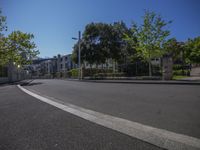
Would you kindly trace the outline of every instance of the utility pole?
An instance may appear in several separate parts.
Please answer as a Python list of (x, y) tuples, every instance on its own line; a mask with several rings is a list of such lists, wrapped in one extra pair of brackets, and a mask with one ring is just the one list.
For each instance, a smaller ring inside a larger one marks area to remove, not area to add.
[(79, 53), (78, 57), (79, 69), (79, 80), (83, 79), (82, 78), (82, 73), (81, 60), (81, 52), (80, 48), (81, 40), (81, 31), (79, 31), (78, 36), (78, 41)]
[(78, 40), (78, 77), (80, 81), (82, 78), (82, 72), (81, 59), (81, 46), (80, 48), (81, 40), (81, 31), (79, 31), (78, 34), (78, 39), (74, 37), (71, 39), (76, 40)]

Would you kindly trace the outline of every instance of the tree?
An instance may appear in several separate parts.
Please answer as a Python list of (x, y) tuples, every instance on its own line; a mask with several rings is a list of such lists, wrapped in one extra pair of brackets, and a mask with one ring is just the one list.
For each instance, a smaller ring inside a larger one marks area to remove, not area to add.
[[(81, 61), (84, 62), (82, 61), (86, 61), (90, 64), (92, 64), (96, 61), (95, 60), (92, 54), (90, 54), (90, 52), (92, 53), (91, 49), (90, 51), (89, 48), (87, 46), (86, 41), (85, 43), (84, 39), (81, 39), (80, 45), (81, 49)], [(76, 63), (77, 65), (78, 61), (78, 51), (79, 47), (78, 46), (78, 42), (74, 45), (72, 55), (72, 61)]]
[[(106, 57), (106, 51), (102, 46), (101, 39), (102, 41), (102, 32), (103, 26), (106, 26), (102, 23), (89, 23), (85, 28), (85, 32), (84, 30), (80, 45), (81, 49), (81, 58), (82, 62), (86, 61), (90, 64), (98, 64), (105, 63)], [(78, 44), (77, 42), (74, 46), (73, 55), (73, 59), (76, 63), (77, 62), (78, 54)]]
[(3, 32), (6, 31), (7, 31), (6, 21), (6, 17), (2, 15), (2, 12), (0, 8), (0, 66), (3, 64), (7, 63), (6, 62), (7, 55), (6, 50), (7, 40), (4, 36)]
[(3, 37), (3, 32), (6, 31), (7, 31), (6, 21), (6, 17), (2, 15), (2, 12), (0, 8), (0, 38)]
[(137, 54), (137, 57), (141, 58), (149, 64), (149, 76), (153, 75), (152, 74), (151, 67), (151, 60), (152, 58), (161, 57), (162, 55), (162, 46), (165, 41), (165, 40), (169, 35), (170, 33), (171, 32), (164, 28), (172, 21), (167, 22), (164, 20), (163, 20), (161, 16), (156, 14), (155, 12), (145, 11), (145, 14), (143, 18), (143, 23), (142, 25), (138, 27), (135, 23), (132, 25), (131, 30), (135, 32), (134, 33), (133, 37), (129, 37), (129, 39), (133, 39), (133, 38), (137, 37), (137, 44), (134, 43), (132, 44), (136, 50)]
[[(114, 24), (98, 23), (92, 23), (88, 24), (85, 28), (85, 31), (83, 32), (83, 36), (81, 40), (81, 59), (88, 62), (90, 64), (101, 64), (105, 63), (107, 59), (112, 59), (115, 61), (119, 61), (123, 52), (127, 46), (124, 39), (123, 40), (124, 32), (128, 32), (128, 29), (125, 24), (126, 23), (120, 22), (115, 22)], [(73, 56), (74, 60), (77, 60), (78, 45), (76, 44), (75, 44), (73, 52)]]
[(188, 39), (188, 40), (185, 44), (185, 51), (184, 56), (185, 54), (186, 63), (198, 63), (196, 64), (200, 63), (200, 37), (197, 37), (193, 39)]
[(172, 57), (174, 62), (178, 60), (181, 60), (182, 59), (181, 55), (184, 51), (184, 44), (183, 42), (179, 42), (174, 38), (172, 38), (168, 40), (163, 44), (163, 55), (168, 55)]
[[(123, 21), (119, 21), (121, 22), (115, 22), (114, 24), (110, 24), (108, 27), (108, 31), (106, 32), (105, 33), (104, 42), (105, 46), (104, 46), (107, 50), (109, 54), (109, 58), (110, 58), (118, 62), (119, 61), (121, 60), (122, 56), (123, 56), (128, 53), (127, 51), (127, 47), (128, 47), (127, 43), (124, 39), (124, 35), (127, 34), (128, 34), (129, 30), (126, 25)], [(105, 31), (104, 29), (103, 31)]]
[(9, 51), (9, 55), (10, 53), (9, 59), (14, 61), (18, 64), (23, 65), (30, 63), (33, 57), (37, 56), (39, 53), (39, 51), (38, 50), (34, 50), (36, 49), (36, 45), (35, 44), (32, 40), (34, 37), (34, 35), (29, 33), (24, 33), (20, 31), (15, 31), (8, 35)]
[(8, 39), (7, 38), (2, 36), (1, 38), (0, 36), (0, 66), (3, 66), (8, 63), (9, 60), (8, 59), (9, 54), (8, 51), (8, 47), (9, 43), (8, 45)]
[(39, 50), (35, 50), (36, 46), (34, 42), (31, 40), (34, 38), (33, 34), (25, 33), (24, 33), (20, 31), (14, 31), (6, 37), (3, 37), (1, 40), (0, 45), (1, 49), (0, 54), (1, 61), (0, 63), (3, 65), (7, 64), (9, 62), (14, 62), (19, 65), (23, 65), (27, 64), (31, 62), (32, 58), (39, 54)]
[(128, 58), (130, 62), (134, 63), (138, 61), (138, 60), (142, 60), (140, 56), (138, 55), (139, 54), (135, 52), (137, 52), (136, 49), (138, 42), (137, 33), (138, 35), (138, 29), (137, 24), (133, 22), (132, 25), (133, 26), (129, 29), (128, 30), (127, 32), (124, 32), (124, 34), (123, 38), (126, 44), (126, 47), (124, 53), (128, 54), (129, 58)]
[(105, 30), (106, 31), (108, 27), (106, 24), (102, 23), (92, 23), (87, 25), (83, 34), (83, 39), (85, 46), (85, 60), (91, 64), (93, 63), (98, 64), (100, 64), (105, 63), (107, 56), (107, 51), (104, 46), (102, 40), (103, 42), (103, 36), (105, 36), (103, 30)]
[(0, 9), (0, 65), (5, 65), (12, 61), (19, 65), (23, 65), (29, 63), (30, 63), (32, 58), (39, 54), (39, 50), (35, 50), (36, 46), (34, 42), (31, 40), (34, 38), (33, 34), (28, 33), (24, 33), (20, 31), (14, 31), (6, 37), (4, 36), (3, 32), (6, 31), (7, 31), (6, 21), (6, 17), (1, 14), (2, 13)]

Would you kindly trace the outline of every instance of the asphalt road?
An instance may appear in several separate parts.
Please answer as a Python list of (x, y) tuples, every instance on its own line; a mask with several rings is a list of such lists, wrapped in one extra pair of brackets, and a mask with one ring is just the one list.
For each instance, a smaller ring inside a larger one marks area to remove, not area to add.
[(99, 83), (92, 83), (71, 81), (61, 80), (35, 80), (25, 87), (26, 89), (33, 90), (42, 95), (53, 97), (60, 100), (60, 101), (69, 103), (83, 107), (89, 109), (122, 118), (141, 123), (147, 125), (152, 126), (157, 128), (166, 129), (170, 131), (187, 135), (194, 137), (200, 138), (200, 86), (196, 85), (174, 85), (140, 84), (133, 84)]
[(74, 116), (50, 105), (42, 102), (26, 94), (19, 90), (16, 86), (12, 85), (13, 86), (1, 86), (0, 89), (0, 150), (62, 150), (66, 149), (73, 150), (129, 150), (149, 150), (156, 150), (160, 148), (150, 144), (117, 132), (103, 127)]

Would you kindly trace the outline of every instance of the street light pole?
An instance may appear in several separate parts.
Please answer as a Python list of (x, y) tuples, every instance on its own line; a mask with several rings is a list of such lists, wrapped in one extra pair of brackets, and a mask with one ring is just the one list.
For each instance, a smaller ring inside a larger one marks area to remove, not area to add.
[(80, 46), (81, 42), (81, 31), (79, 31), (78, 34), (78, 39), (74, 37), (71, 39), (76, 40), (78, 40), (78, 77), (80, 81), (82, 78), (82, 76), (81, 69), (82, 71), (81, 66), (81, 50)]
[(80, 49), (81, 39), (81, 31), (79, 31), (78, 34), (78, 47), (79, 51), (78, 54), (78, 58), (79, 72), (79, 81), (81, 78), (81, 53)]

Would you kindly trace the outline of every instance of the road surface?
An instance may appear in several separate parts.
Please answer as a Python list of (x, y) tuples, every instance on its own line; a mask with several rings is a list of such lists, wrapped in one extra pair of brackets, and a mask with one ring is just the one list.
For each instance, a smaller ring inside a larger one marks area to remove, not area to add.
[(19, 89), (14, 85), (8, 86), (1, 86), (0, 89), (0, 150), (62, 150), (66, 149), (73, 150), (131, 150), (158, 150), (162, 149), (151, 144), (141, 141), (137, 139), (103, 127), (80, 118), (65, 112), (50, 105), (42, 102), (26, 94)]
[(93, 83), (72, 81), (60, 80), (35, 80), (28, 85), (24, 87), (37, 93), (58, 99), (63, 102), (70, 103), (88, 109), (118, 117), (137, 122), (154, 127), (168, 130), (173, 132), (191, 136), (193, 137), (200, 138), (200, 86), (196, 85), (175, 85), (141, 84), (129, 84)]

